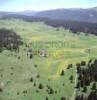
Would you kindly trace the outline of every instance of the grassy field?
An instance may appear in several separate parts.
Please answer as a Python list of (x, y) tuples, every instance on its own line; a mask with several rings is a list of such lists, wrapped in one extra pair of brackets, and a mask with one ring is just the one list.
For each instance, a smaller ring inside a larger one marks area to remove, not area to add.
[[(75, 81), (76, 71), (76, 69), (75, 64), (81, 61), (87, 61), (90, 59), (95, 59), (97, 56), (97, 37), (92, 35), (85, 35), (84, 33), (80, 33), (79, 35), (74, 34), (67, 30), (64, 30), (62, 27), (58, 28), (54, 28), (50, 26), (45, 25), (43, 22), (34, 22), (32, 23), (19, 20), (11, 19), (13, 20), (0, 20), (0, 28), (5, 28), (14, 30), (18, 35), (20, 35), (23, 40), (24, 44), (20, 47), (20, 49), (19, 53), (13, 52), (6, 50), (5, 50), (1, 53), (0, 54), (0, 84), (3, 83), (3, 92), (0, 93), (0, 100), (61, 100), (61, 97), (65, 97), (69, 100), (71, 100), (72, 95), (74, 91), (74, 88), (75, 82), (71, 83), (69, 79), (71, 75), (73, 76)], [(37, 54), (33, 56), (31, 60), (27, 54), (28, 49), (30, 49), (34, 52), (41, 51), (46, 51), (47, 55), (47, 57), (43, 57)], [(68, 64), (73, 64), (73, 66), (71, 69), (67, 69)], [(63, 69), (64, 71), (64, 75), (62, 76), (60, 75)], [(38, 89), (40, 84), (42, 84), (42, 89)], [(25, 44), (29, 46), (27, 48)], [(50, 89), (48, 87), (49, 85)], [(48, 92), (51, 91), (51, 93)]]

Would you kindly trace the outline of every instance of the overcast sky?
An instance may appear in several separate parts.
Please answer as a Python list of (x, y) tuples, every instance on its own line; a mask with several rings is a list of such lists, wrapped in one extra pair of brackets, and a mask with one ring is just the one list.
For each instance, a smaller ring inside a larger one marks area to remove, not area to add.
[(31, 10), (39, 10), (37, 11), (44, 10), (52, 9), (61, 8), (88, 8), (97, 6), (97, 0), (0, 0), (0, 11), (16, 11)]

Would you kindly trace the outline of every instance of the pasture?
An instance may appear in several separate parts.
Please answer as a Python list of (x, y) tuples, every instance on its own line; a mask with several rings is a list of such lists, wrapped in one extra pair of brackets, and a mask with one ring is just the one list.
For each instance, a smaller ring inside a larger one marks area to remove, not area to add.
[[(1, 84), (0, 88), (3, 88), (2, 92), (0, 92), (0, 100), (64, 100), (66, 99), (61, 99), (65, 97), (67, 98), (66, 100), (71, 100), (71, 98), (74, 92), (75, 88), (76, 69), (75, 64), (80, 62), (81, 61), (86, 61), (86, 63), (89, 59), (93, 59), (97, 58), (97, 37), (93, 35), (87, 35), (84, 33), (76, 34), (72, 33), (68, 30), (63, 29), (62, 27), (56, 28), (54, 28), (50, 26), (48, 26), (42, 22), (27, 22), (20, 20), (14, 19), (10, 19), (12, 20), (0, 20), (0, 28), (4, 28), (14, 30), (22, 39), (24, 43), (20, 47), (19, 52), (17, 52), (5, 50), (1, 53), (0, 54), (0, 84)], [(73, 66), (71, 69), (67, 69), (67, 68), (69, 64), (73, 64)], [(71, 76), (73, 76), (73, 82), (69, 81)], [(32, 54), (32, 58), (28, 53), (29, 49), (30, 50), (30, 54)], [(4, 85), (3, 87), (1, 83), (5, 84)]]

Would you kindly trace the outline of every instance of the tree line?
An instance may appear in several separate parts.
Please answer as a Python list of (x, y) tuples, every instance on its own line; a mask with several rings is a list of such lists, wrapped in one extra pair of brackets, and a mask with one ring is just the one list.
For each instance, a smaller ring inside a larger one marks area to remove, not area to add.
[(81, 32), (95, 34), (93, 35), (97, 35), (97, 23), (87, 22), (78, 21), (66, 20), (56, 20), (45, 18), (39, 17), (27, 16), (21, 15), (13, 14), (11, 15), (7, 15), (2, 17), (2, 19), (9, 19), (13, 18), (17, 19), (21, 19), (25, 21), (32, 22), (40, 22), (41, 21), (48, 25), (50, 25), (54, 27), (61, 27), (61, 26), (66, 29), (69, 29), (71, 32), (76, 33), (77, 33), (77, 34)]

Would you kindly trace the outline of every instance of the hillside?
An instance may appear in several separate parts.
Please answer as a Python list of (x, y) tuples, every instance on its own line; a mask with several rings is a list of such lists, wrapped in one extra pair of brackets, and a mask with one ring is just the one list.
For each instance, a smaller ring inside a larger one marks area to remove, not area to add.
[(28, 16), (34, 16), (39, 12), (30, 10), (26, 10), (24, 11), (17, 12), (17, 14)]
[(44, 24), (50, 25), (54, 27), (61, 27), (61, 26), (65, 28), (63, 29), (68, 29), (74, 33), (84, 32), (88, 34), (90, 33), (93, 34), (97, 35), (97, 7), (92, 7), (94, 8), (82, 9), (77, 8), (73, 9), (58, 9), (52, 10), (42, 11), (38, 12), (40, 11), (32, 11), (26, 10), (28, 11), (14, 12), (0, 12), (0, 18), (3, 19), (11, 19), (16, 18), (14, 19), (19, 19), (30, 22), (39, 22), (41, 21), (46, 23)]
[(88, 22), (95, 22), (93, 23), (97, 22), (97, 13), (96, 6), (95, 8), (85, 9), (76, 9), (78, 8), (74, 9), (58, 9), (52, 10), (42, 11), (36, 14), (35, 16), (47, 18), (55, 20), (69, 20), (73, 21)]
[(63, 27), (64, 29), (68, 29), (72, 32), (76, 34), (79, 34), (79, 32), (85, 32), (87, 35), (91, 33), (92, 34), (97, 35), (97, 23), (85, 22), (78, 21), (66, 20), (53, 20), (55, 19), (52, 20), (47, 18), (39, 17), (32, 16), (28, 16), (17, 14), (11, 14), (4, 16), (0, 19), (4, 19), (2, 20), (7, 19), (18, 19), (23, 20), (29, 22), (43, 22), (48, 25), (55, 27)]
[[(47, 25), (42, 22), (27, 22), (22, 20), (16, 19), (7, 19), (3, 20), (0, 20), (0, 29), (13, 30), (11, 34), (13, 34), (12, 36), (14, 35), (14, 31), (17, 35), (17, 36), (21, 38), (23, 42), (23, 44), (19, 46), (19, 50), (17, 51), (7, 50), (5, 47), (0, 54), (0, 100), (75, 100), (76, 95), (76, 91), (75, 87), (77, 84), (78, 80), (77, 76), (80, 76), (81, 73), (78, 74), (76, 65), (77, 65), (81, 64), (81, 68), (85, 67), (85, 66), (90, 60), (90, 58), (93, 62), (97, 57), (97, 36), (91, 35), (92, 34), (86, 35), (84, 34), (86, 33), (79, 33), (78, 35), (73, 33), (68, 30), (63, 29), (62, 27), (58, 28), (55, 28)], [(83, 93), (88, 96), (90, 91), (92, 91), (90, 85), (89, 88), (86, 92), (82, 92), (81, 90), (78, 91), (80, 96)], [(92, 79), (91, 84), (94, 83)], [(97, 65), (94, 63), (90, 65), (92, 66), (93, 64)], [(94, 78), (94, 75), (90, 77)], [(81, 87), (82, 89), (85, 87)], [(93, 68), (92, 73), (94, 70)], [(7, 39), (10, 40), (10, 38)], [(2, 33), (1, 31), (0, 34)]]
[(23, 15), (28, 16), (32, 16), (40, 18), (42, 18), (40, 17), (54, 20), (64, 20), (69, 21), (67, 20), (71, 21), (75, 21), (86, 22), (97, 23), (97, 7), (92, 7), (94, 8), (90, 8), (84, 9), (77, 8), (73, 9), (75, 8), (67, 9), (54, 9), (43, 11), (33, 11), (29, 10), (18, 12), (3, 12), (5, 11), (1, 12), (0, 11), (0, 16), (4, 16), (12, 14)]

